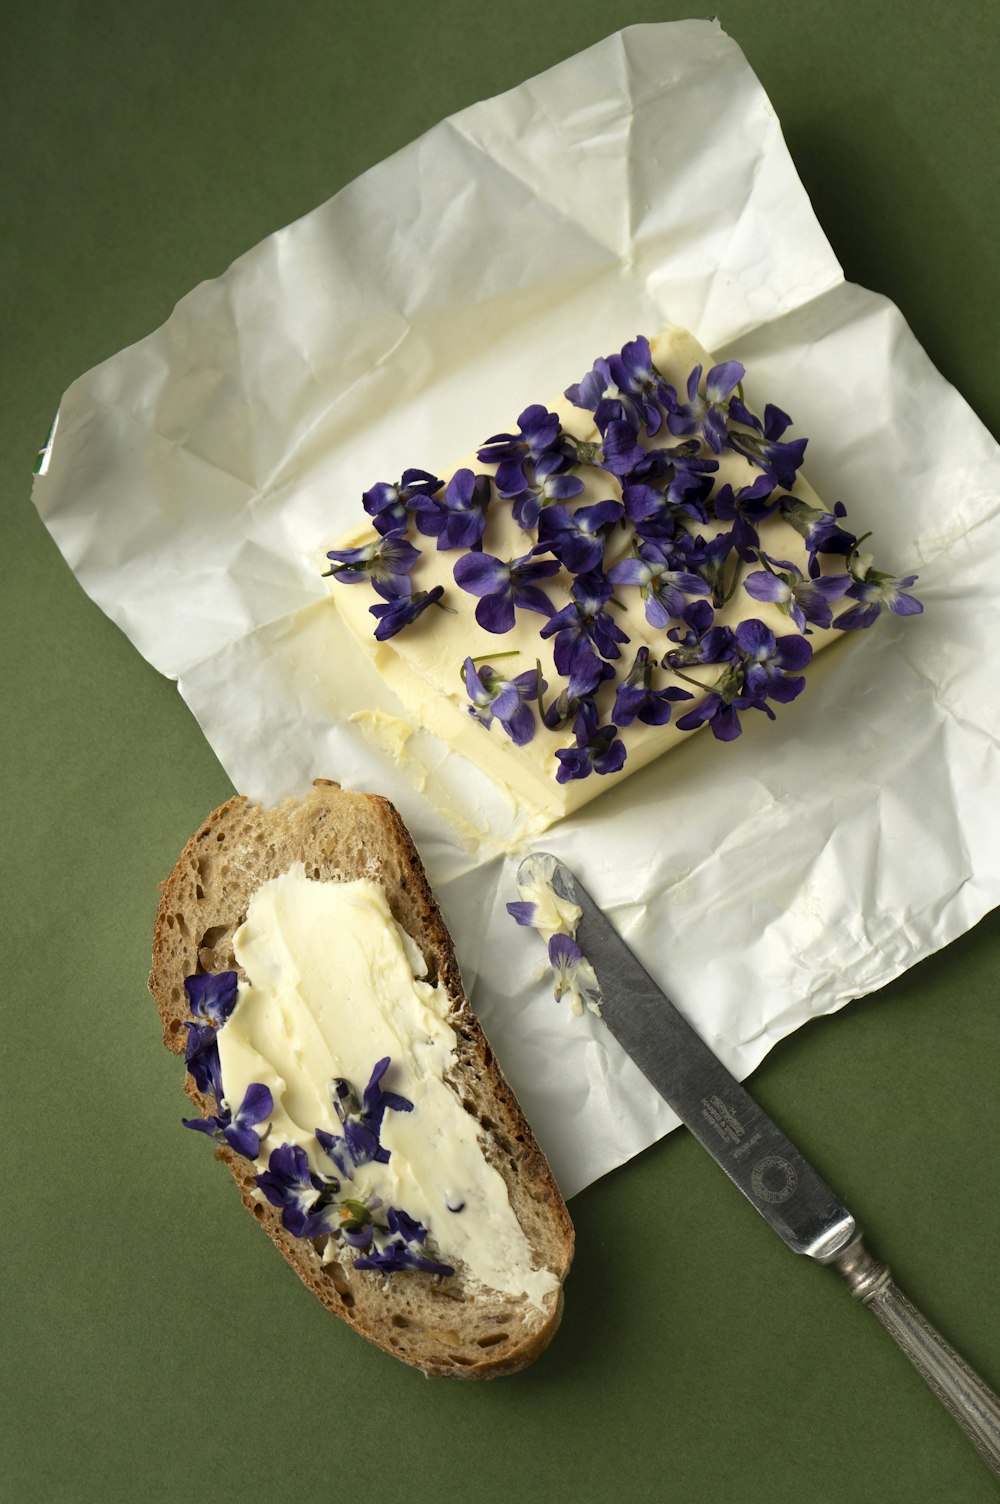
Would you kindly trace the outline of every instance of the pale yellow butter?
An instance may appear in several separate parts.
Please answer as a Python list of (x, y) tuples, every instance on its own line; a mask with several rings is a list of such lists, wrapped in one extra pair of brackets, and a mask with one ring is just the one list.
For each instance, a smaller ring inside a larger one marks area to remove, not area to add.
[[(377, 643), (369, 607), (379, 599), (367, 581), (353, 585), (331, 580), (330, 589), (338, 612), (387, 685), (403, 703), (416, 726), (429, 729), (511, 793), (516, 803), (537, 818), (536, 830), (587, 803), (689, 736), (671, 723), (658, 728), (636, 721), (620, 733), (628, 757), (621, 772), (558, 784), (556, 749), (574, 744), (572, 726), (554, 733), (538, 721), (532, 742), (517, 748), (496, 721), (488, 730), (472, 717), (461, 671), (465, 658), (514, 653), (494, 665), (509, 679), (540, 664), (552, 696), (566, 684), (553, 665), (553, 642), (539, 636), (545, 617), (518, 609), (514, 629), (500, 636), (482, 629), (474, 618), (476, 599), (456, 585), (452, 572), (460, 551), (437, 551), (434, 538), (411, 537), (422, 552), (411, 576), (415, 592), (443, 585), (443, 601), (455, 614), (432, 607), (387, 642)], [(694, 365), (709, 369), (714, 360), (688, 332), (672, 328), (651, 343), (654, 362), (667, 381), (682, 393)], [(626, 587), (617, 593), (627, 608), (614, 616), (631, 641), (622, 646), (621, 672), (625, 673), (643, 644), (657, 661), (671, 645), (662, 629), (649, 627), (638, 590)], [(534, 541), (513, 519), (510, 504), (493, 498), (487, 514), (483, 551), (505, 560), (525, 555)], [(772, 603), (753, 600), (742, 587), (742, 581), (729, 602), (716, 615), (716, 623), (733, 627), (744, 619), (759, 618), (778, 636), (796, 631), (793, 622)], [(761, 546), (770, 556), (793, 562), (805, 573), (808, 559), (802, 537), (778, 516), (759, 526)], [(584, 443), (601, 439), (590, 415), (561, 398), (549, 404), (568, 433)], [(571, 502), (572, 509), (621, 495), (613, 476), (584, 466), (584, 491)], [(751, 483), (761, 472), (732, 450), (718, 455), (717, 486), (729, 481), (735, 490)], [(567, 603), (572, 578), (564, 570), (541, 583), (558, 610)], [(672, 684), (691, 690), (695, 697), (674, 707), (675, 719), (696, 707), (702, 697), (690, 684), (665, 671), (656, 680), (657, 687)], [(369, 519), (362, 514), (356, 528), (334, 545), (339, 548), (352, 547), (374, 536)], [(629, 553), (631, 532), (615, 533), (605, 560), (605, 569)], [(600, 687), (596, 699), (603, 723), (609, 719), (615, 692), (614, 680)], [(723, 671), (720, 665), (705, 665), (684, 671), (710, 688)], [(826, 509), (807, 482), (798, 477), (794, 495), (809, 505)], [(815, 654), (840, 634), (814, 627), (809, 638)], [(489, 474), (495, 468), (477, 461), (474, 453), (455, 466)], [(708, 536), (726, 530), (727, 524), (714, 523), (700, 530)], [(842, 559), (827, 563), (832, 572), (843, 572)], [(744, 565), (742, 578), (761, 565)]]
[(534, 1267), (528, 1242), (511, 1208), (504, 1180), (485, 1158), (478, 1125), (447, 1080), (456, 1047), (445, 990), (426, 981), (426, 963), (414, 941), (394, 920), (383, 887), (375, 881), (325, 882), (308, 879), (301, 862), (256, 890), (234, 942), (235, 957), (249, 981), (240, 983), (237, 1006), (217, 1037), (226, 1102), (238, 1106), (251, 1082), (266, 1084), (274, 1100), (270, 1131), (261, 1145), (260, 1170), (275, 1147), (290, 1143), (303, 1147), (314, 1169), (327, 1177), (337, 1172), (315, 1139), (316, 1128), (341, 1136), (330, 1087), (335, 1077), (349, 1080), (360, 1096), (377, 1061), (388, 1055), (392, 1063), (382, 1085), (413, 1102), (413, 1112), (386, 1111), (380, 1136), (390, 1161), (357, 1166), (348, 1193), (398, 1207), (424, 1224), (445, 1262), (462, 1265), (471, 1282), (539, 1304), (558, 1284), (552, 1272)]

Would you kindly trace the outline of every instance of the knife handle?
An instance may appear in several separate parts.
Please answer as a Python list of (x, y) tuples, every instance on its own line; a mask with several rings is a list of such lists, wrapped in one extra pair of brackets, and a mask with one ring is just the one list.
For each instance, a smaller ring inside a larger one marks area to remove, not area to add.
[(888, 1267), (875, 1260), (858, 1237), (841, 1253), (829, 1261), (846, 1279), (852, 1294), (875, 1315), (971, 1441), (993, 1473), (1000, 1478), (1000, 1400), (893, 1283)]

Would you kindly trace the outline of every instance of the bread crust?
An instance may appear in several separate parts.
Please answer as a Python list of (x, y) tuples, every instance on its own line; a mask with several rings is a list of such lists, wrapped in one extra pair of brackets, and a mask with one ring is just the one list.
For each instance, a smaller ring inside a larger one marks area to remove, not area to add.
[[(223, 1144), (216, 1151), (235, 1181), (244, 1204), (298, 1275), (330, 1311), (386, 1351), (430, 1375), (488, 1379), (524, 1368), (544, 1350), (557, 1329), (563, 1307), (562, 1288), (573, 1254), (573, 1226), (552, 1174), (465, 996), (454, 948), (410, 837), (396, 809), (381, 796), (345, 791), (329, 780), (318, 779), (304, 801), (288, 801), (270, 812), (237, 796), (213, 812), (188, 842), (163, 885), (154, 929), (149, 987), (161, 1017), (164, 1045), (175, 1054), (184, 1056), (188, 1008), (183, 979), (199, 971), (237, 970), (232, 939), (258, 886), (302, 860), (311, 878), (347, 881), (366, 876), (383, 882), (394, 917), (417, 943), (428, 965), (428, 980), (446, 988), (457, 1042), (456, 1063), (448, 1078), (465, 1106), (480, 1122), (485, 1153), (504, 1179), (515, 1215), (525, 1232), (536, 1264), (551, 1270), (559, 1283), (540, 1308), (469, 1282), (460, 1267), (447, 1279), (420, 1272), (389, 1274), (354, 1269), (349, 1248), (324, 1265), (320, 1255), (325, 1241), (294, 1238), (282, 1225), (279, 1212), (261, 1199), (254, 1182), (255, 1166)], [(185, 1072), (184, 1089), (202, 1116), (212, 1115), (216, 1107)]]

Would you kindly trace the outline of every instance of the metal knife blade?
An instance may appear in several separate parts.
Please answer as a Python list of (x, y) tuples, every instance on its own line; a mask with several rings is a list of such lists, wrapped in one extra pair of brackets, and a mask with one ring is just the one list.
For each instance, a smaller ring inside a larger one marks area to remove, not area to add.
[(553, 855), (552, 888), (582, 910), (576, 939), (593, 967), (602, 990), (601, 1015), (605, 1024), (658, 1092), (788, 1246), (836, 1269), (844, 1277), (853, 1296), (873, 1313), (955, 1419), (993, 1473), (1000, 1478), (1000, 1399), (896, 1287), (888, 1268), (867, 1251), (852, 1216), (809, 1163), (725, 1067), (654, 982), (572, 872)]
[(645, 1076), (748, 1199), (790, 1248), (824, 1262), (832, 1259), (856, 1234), (855, 1220), (815, 1170), (719, 1060), (651, 978), (574, 875), (556, 858), (556, 863), (552, 883), (557, 892), (579, 906), (583, 913), (577, 932), (578, 943), (593, 966), (602, 990), (601, 1018)]

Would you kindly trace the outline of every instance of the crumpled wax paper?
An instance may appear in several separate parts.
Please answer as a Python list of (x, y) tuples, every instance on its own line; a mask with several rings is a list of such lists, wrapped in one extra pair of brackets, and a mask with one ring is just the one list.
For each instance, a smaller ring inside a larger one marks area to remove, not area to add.
[[(411, 828), (446, 913), (475, 1006), (567, 1195), (599, 1177), (675, 1126), (676, 1120), (593, 1016), (557, 1007), (543, 978), (544, 946), (505, 915), (517, 865), (495, 838), (511, 816), (499, 793), (422, 729), (396, 762), (350, 716), (364, 707), (399, 711), (387, 689), (345, 675), (342, 630), (313, 560), (358, 518), (360, 491), (413, 465), (440, 471), (534, 401), (546, 401), (623, 341), (672, 321), (690, 328), (717, 356), (745, 362), (751, 404), (779, 403), (810, 438), (805, 472), (829, 503), (842, 498), (855, 531), (874, 529), (877, 563), (899, 575), (917, 571), (925, 615), (848, 636), (815, 661), (806, 694), (772, 724), (753, 716), (735, 746), (702, 733), (540, 838), (577, 872), (651, 972), (739, 1077), (803, 1021), (873, 990), (970, 927), (1000, 896), (1000, 697), (995, 692), (1000, 452), (963, 400), (933, 368), (893, 305), (845, 281), (790, 161), (774, 110), (739, 49), (716, 24), (692, 21), (630, 28), (505, 94), (452, 116), (183, 298), (163, 328), (82, 377), (66, 392), (33, 494), (41, 515), (84, 587), (160, 672), (174, 677), (237, 789), (270, 803), (323, 776), (390, 795)], [(464, 835), (441, 816), (448, 800), (461, 809)]]

